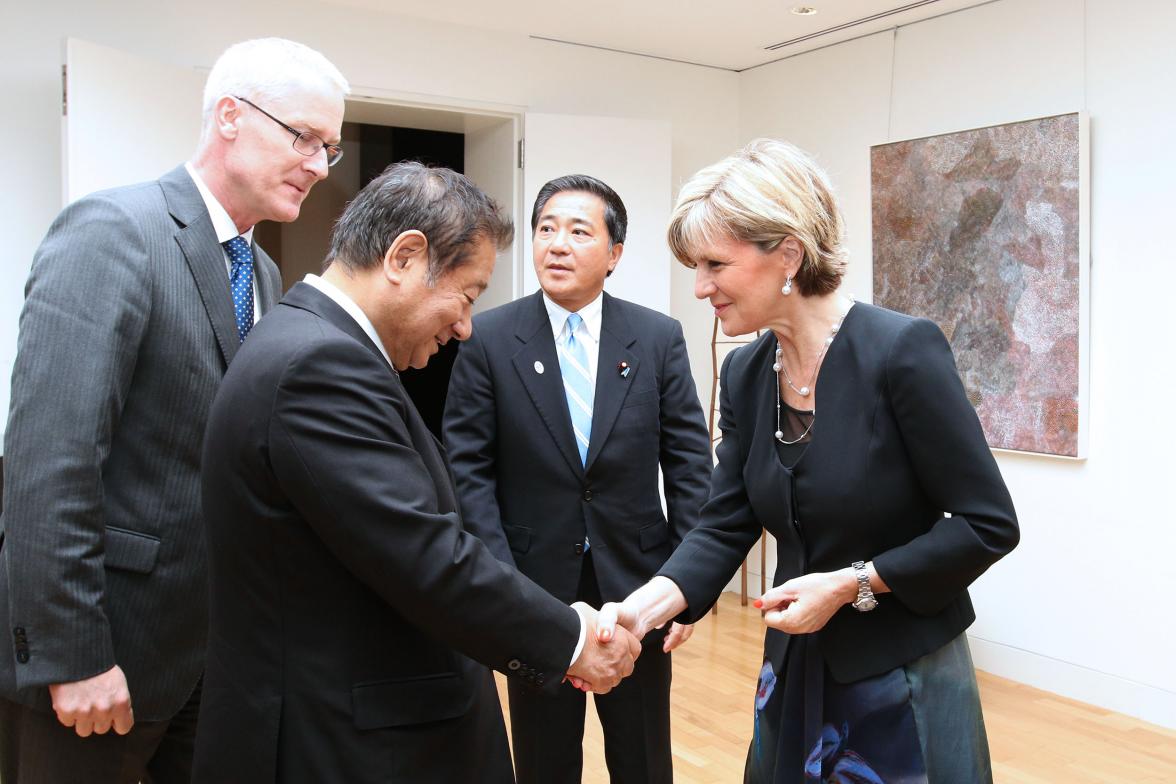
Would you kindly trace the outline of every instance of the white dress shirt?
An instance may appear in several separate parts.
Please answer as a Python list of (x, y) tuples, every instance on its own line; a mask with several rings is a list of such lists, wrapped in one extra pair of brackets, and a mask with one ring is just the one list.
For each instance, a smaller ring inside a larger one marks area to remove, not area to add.
[[(596, 384), (602, 315), (603, 290), (596, 298), (578, 311), (582, 321), (576, 332), (577, 340), (583, 343), (589, 364), (589, 379), (594, 389)], [(553, 336), (557, 345), (564, 345), (567, 340), (567, 318), (572, 313), (556, 303), (544, 292), (542, 296), (551, 324)]]
[[(253, 226), (243, 233), (238, 232), (234, 222), (204, 182), (191, 163), (187, 162), (184, 167), (194, 182), (204, 202), (221, 248), (226, 267), (227, 276), (231, 279), (231, 261), (223, 244), (240, 234), (247, 243), (252, 244)], [(253, 284), (254, 324), (261, 318), (258, 293), (256, 263), (254, 264)]]

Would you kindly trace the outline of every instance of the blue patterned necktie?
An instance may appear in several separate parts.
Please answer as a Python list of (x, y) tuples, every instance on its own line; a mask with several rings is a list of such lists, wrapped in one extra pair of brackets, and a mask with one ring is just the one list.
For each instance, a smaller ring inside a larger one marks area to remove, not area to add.
[(585, 464), (590, 440), (594, 395), (594, 385), (592, 384), (587, 353), (583, 341), (576, 338), (576, 332), (583, 319), (578, 313), (572, 313), (567, 317), (566, 328), (567, 336), (563, 344), (557, 347), (558, 354), (569, 411), (579, 453), (583, 464)]
[(241, 342), (245, 339), (253, 325), (254, 310), (253, 291), (253, 256), (248, 242), (241, 235), (222, 243), (231, 262), (230, 279), (230, 289), (234, 307), (236, 324)]

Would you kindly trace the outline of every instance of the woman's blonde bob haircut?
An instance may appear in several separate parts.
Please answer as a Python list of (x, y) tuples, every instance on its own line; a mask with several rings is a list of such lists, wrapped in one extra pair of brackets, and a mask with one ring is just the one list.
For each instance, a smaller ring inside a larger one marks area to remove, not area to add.
[(801, 149), (780, 140), (762, 138), (754, 140), (737, 153), (695, 174), (681, 189), (668, 228), (668, 244), (679, 262), (694, 269), (711, 246), (720, 241), (731, 240), (754, 243), (765, 253), (776, 249), (787, 236), (794, 236), (804, 248), (804, 256), (794, 282), (802, 296), (829, 294), (838, 288), (846, 268), (846, 254), (842, 244), (843, 221), (826, 174)]

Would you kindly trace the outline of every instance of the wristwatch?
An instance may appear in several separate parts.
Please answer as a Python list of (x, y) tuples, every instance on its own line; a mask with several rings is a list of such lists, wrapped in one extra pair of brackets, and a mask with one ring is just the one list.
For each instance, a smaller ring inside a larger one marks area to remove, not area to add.
[(875, 609), (878, 603), (871, 589), (869, 575), (864, 561), (856, 561), (851, 565), (854, 570), (858, 586), (857, 598), (851, 605), (860, 612), (867, 612)]

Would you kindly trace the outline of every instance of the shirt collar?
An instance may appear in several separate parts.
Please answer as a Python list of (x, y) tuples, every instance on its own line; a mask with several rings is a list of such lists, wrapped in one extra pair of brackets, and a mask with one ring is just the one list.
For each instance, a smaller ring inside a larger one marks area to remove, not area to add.
[[(599, 342), (602, 320), (603, 291), (601, 291), (595, 299), (577, 311), (583, 320), (583, 326), (594, 341)], [(542, 292), (543, 300), (550, 320), (553, 336), (558, 339), (564, 329), (567, 319), (571, 312), (554, 302), (547, 294)]]
[(349, 296), (340, 289), (328, 281), (315, 274), (307, 274), (303, 281), (324, 294), (334, 301), (352, 317), (372, 341), (395, 373), (395, 368), (385, 348), (369, 318)]
[(195, 184), (209, 213), (218, 242), (222, 244), (239, 235), (243, 237), (247, 243), (252, 243), (253, 226), (243, 233), (238, 232), (235, 224), (225, 209), (212, 193), (191, 163), (187, 162), (184, 167)]

